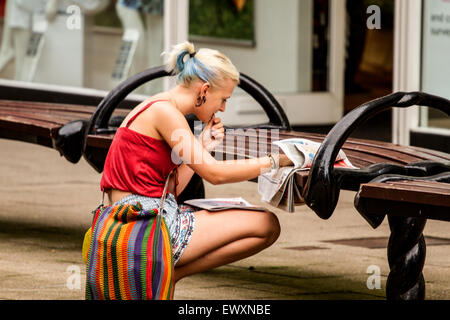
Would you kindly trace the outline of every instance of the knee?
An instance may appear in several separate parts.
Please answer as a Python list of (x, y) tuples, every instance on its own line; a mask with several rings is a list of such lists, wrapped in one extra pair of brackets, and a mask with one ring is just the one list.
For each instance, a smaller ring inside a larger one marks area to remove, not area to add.
[(265, 212), (264, 222), (262, 227), (263, 237), (265, 238), (267, 245), (268, 246), (272, 245), (278, 238), (280, 234), (281, 230), (280, 224), (278, 219), (276, 215), (274, 213), (270, 212)]

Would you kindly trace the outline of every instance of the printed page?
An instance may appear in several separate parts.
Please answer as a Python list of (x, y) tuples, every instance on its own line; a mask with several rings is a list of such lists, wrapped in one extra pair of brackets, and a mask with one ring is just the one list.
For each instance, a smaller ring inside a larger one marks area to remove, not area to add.
[(268, 202), (274, 197), (278, 190), (282, 189), (284, 190), (283, 186), (285, 186), (287, 179), (294, 167), (284, 167), (277, 170), (273, 170), (269, 172), (258, 177), (258, 192), (261, 196), (262, 201)]
[(198, 199), (193, 199), (185, 201), (184, 203), (189, 205), (211, 211), (217, 211), (229, 209), (243, 209), (252, 210), (265, 211), (266, 209), (262, 207), (255, 206), (250, 203), (244, 199), (240, 197), (236, 198), (220, 198)]
[[(261, 196), (261, 200), (274, 206), (290, 212), (294, 211), (296, 205), (300, 205), (304, 204), (304, 200), (301, 195), (300, 191), (295, 181), (295, 172), (302, 170), (308, 170), (311, 166), (315, 155), (322, 144), (307, 139), (295, 138), (273, 142), (292, 160), (294, 166), (280, 168), (258, 176), (258, 192)], [(356, 169), (350, 162), (343, 151), (340, 150), (336, 160), (335, 166)]]
[(276, 145), (286, 154), (286, 155), (293, 163), (295, 168), (302, 167), (304, 166), (305, 160), (305, 156), (302, 151), (297, 148), (296, 149), (295, 142), (298, 142), (302, 139), (284, 139), (286, 140), (282, 140), (278, 141), (272, 143)]

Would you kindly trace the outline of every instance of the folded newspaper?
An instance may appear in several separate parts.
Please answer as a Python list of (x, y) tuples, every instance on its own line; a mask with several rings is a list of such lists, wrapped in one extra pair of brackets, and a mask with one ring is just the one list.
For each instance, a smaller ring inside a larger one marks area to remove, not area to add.
[(266, 211), (267, 209), (263, 207), (254, 206), (241, 197), (237, 198), (220, 198), (198, 199), (194, 199), (185, 201), (184, 203), (198, 208), (205, 209), (211, 211), (217, 211), (229, 209), (253, 210), (260, 211)]
[[(280, 168), (258, 176), (258, 191), (261, 196), (262, 201), (266, 202), (274, 206), (293, 213), (296, 205), (304, 205), (304, 200), (302, 197), (301, 190), (296, 182), (295, 173), (302, 170), (307, 170), (311, 167), (314, 157), (318, 150), (321, 144), (310, 140), (298, 138), (293, 138), (272, 142), (280, 148), (293, 163), (293, 166), (285, 167)], [(347, 158), (344, 152), (341, 149), (336, 159), (335, 166), (356, 169)]]

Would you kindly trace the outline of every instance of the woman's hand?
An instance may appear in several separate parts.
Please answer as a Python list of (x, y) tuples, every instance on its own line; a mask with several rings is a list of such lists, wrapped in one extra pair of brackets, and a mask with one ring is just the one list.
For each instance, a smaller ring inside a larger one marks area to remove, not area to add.
[(215, 149), (222, 141), (224, 137), (224, 128), (220, 118), (217, 118), (213, 115), (211, 119), (203, 130), (199, 137), (199, 140), (202, 144), (205, 149), (209, 152)]
[(279, 166), (282, 167), (288, 166), (292, 166), (294, 165), (292, 161), (284, 154), (279, 153)]

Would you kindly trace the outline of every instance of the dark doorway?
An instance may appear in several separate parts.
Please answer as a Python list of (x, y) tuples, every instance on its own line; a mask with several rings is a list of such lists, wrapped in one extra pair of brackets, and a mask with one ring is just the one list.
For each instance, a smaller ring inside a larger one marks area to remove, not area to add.
[[(346, 114), (361, 104), (392, 93), (393, 83), (393, 53), (394, 31), (394, 0), (347, 0), (346, 7), (347, 11), (346, 38), (345, 83), (344, 114)], [(368, 139), (392, 142), (392, 111), (388, 110), (379, 114), (367, 121), (363, 128), (356, 129), (351, 137), (355, 138)], [(380, 7), (381, 29), (368, 29), (367, 21), (371, 14), (366, 11), (371, 4)], [(328, 134), (333, 125), (325, 125), (323, 126), (295, 126), (293, 130)]]
[[(394, 0), (347, 0), (347, 17), (348, 21), (346, 66), (345, 71), (345, 88), (344, 113), (347, 113), (362, 104), (369, 101), (392, 93), (393, 83), (393, 54), (394, 32)], [(391, 141), (392, 137), (391, 127), (392, 121), (392, 112), (390, 110), (381, 113), (368, 121), (363, 129), (358, 130), (351, 136), (385, 141)], [(380, 10), (380, 29), (368, 29), (367, 20), (373, 16), (373, 12), (367, 13), (367, 8), (372, 5), (376, 5)]]

